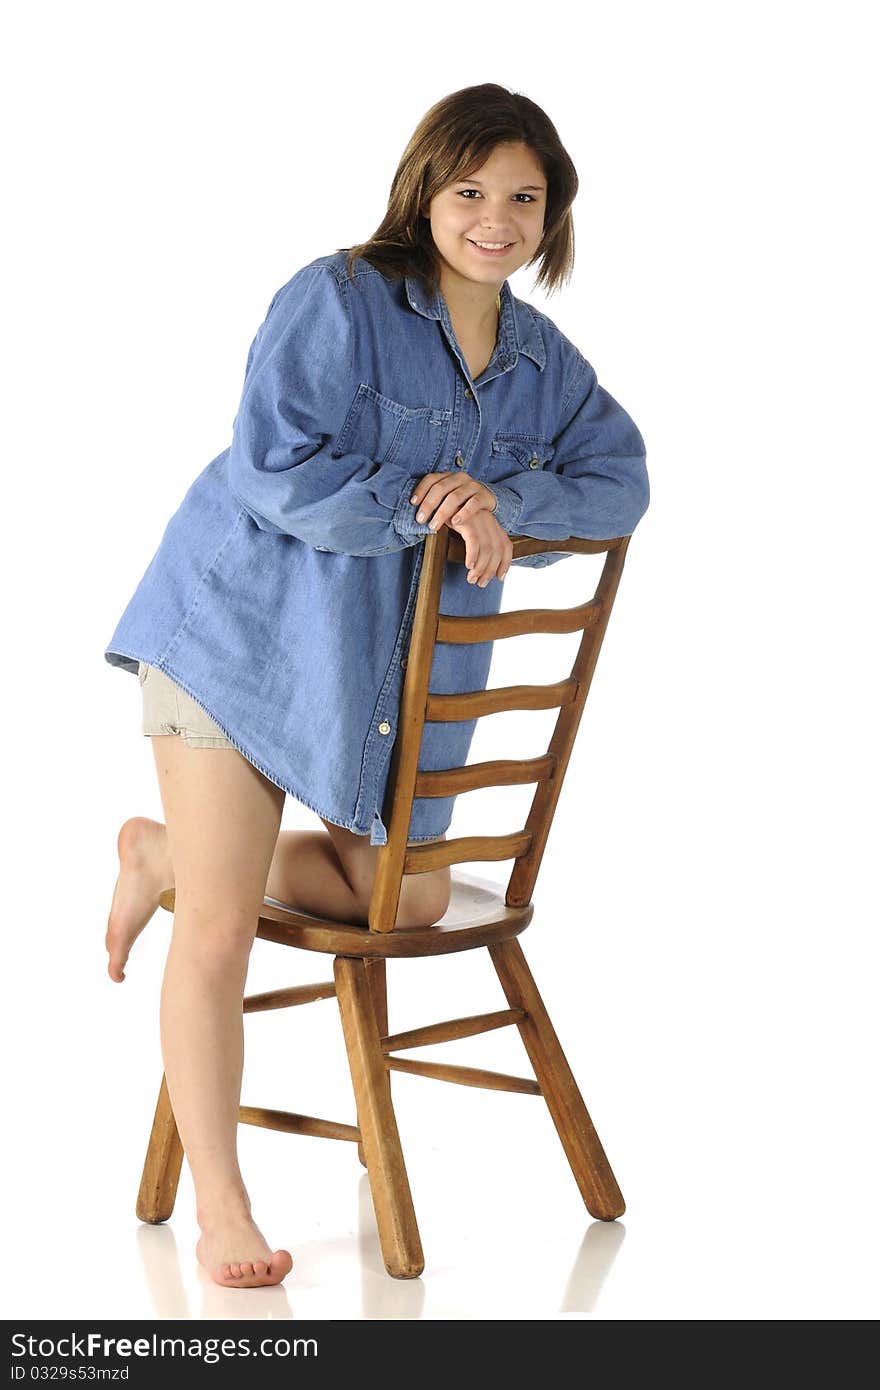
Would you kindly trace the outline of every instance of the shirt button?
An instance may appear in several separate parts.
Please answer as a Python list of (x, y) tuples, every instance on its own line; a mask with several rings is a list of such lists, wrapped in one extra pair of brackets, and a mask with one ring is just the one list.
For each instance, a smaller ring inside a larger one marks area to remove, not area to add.
[(464, 395), (466, 399), (473, 399), (473, 393), (470, 388), (465, 388)]
[(383, 720), (378, 726), (378, 729), (381, 734), (386, 735), (391, 731), (391, 725), (387, 720)]
[(529, 467), (533, 469), (539, 467), (540, 463), (539, 459), (537, 455), (533, 455), (529, 462)]
[(460, 452), (456, 456), (454, 462), (455, 466), (459, 468), (467, 467), (464, 460)]
[(406, 668), (408, 658), (405, 655), (400, 662), (400, 668)]

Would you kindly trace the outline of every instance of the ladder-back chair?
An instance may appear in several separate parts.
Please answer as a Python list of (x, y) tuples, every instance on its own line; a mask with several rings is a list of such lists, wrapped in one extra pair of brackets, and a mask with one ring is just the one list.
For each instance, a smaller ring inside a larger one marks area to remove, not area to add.
[[(324, 919), (265, 899), (256, 934), (263, 939), (333, 956), (333, 980), (274, 990), (243, 998), (244, 1013), (299, 1005), (336, 996), (356, 1101), (357, 1125), (242, 1105), (238, 1121), (289, 1132), (355, 1142), (368, 1173), (383, 1257), (389, 1275), (414, 1278), (424, 1270), (424, 1259), (391, 1094), (391, 1070), (459, 1083), (544, 1097), (587, 1209), (596, 1218), (610, 1222), (625, 1211), (622, 1195), (517, 939), (532, 920), (534, 887), (624, 562), (629, 536), (606, 540), (513, 538), (513, 558), (541, 552), (607, 553), (597, 587), (589, 601), (564, 609), (529, 608), (478, 616), (445, 616), (439, 609), (445, 562), (465, 563), (464, 544), (459, 534), (444, 527), (427, 537), (384, 808), (389, 840), (379, 849), (367, 926)], [(457, 952), (486, 946), (509, 1007), (389, 1035), (385, 961)], [(552, 685), (524, 684), (457, 694), (432, 694), (428, 689), (435, 642), (483, 642), (528, 633), (569, 633), (581, 630), (582, 636), (569, 677)], [(438, 771), (418, 771), (424, 722), (470, 719), (495, 712), (559, 708), (547, 753), (536, 758), (486, 761)], [(409, 847), (407, 843), (413, 798), (457, 795), (475, 788), (536, 783), (525, 827), (504, 834), (467, 836)], [(183, 1153), (163, 1075), (136, 1208), (141, 1221), (164, 1222), (173, 1211)], [(453, 872), (449, 909), (433, 927), (396, 927), (402, 877), (464, 862), (514, 860), (507, 887)], [(515, 1023), (535, 1074), (534, 1078), (399, 1056), (400, 1051), (465, 1037)], [(164, 892), (160, 905), (173, 912), (174, 889)]]

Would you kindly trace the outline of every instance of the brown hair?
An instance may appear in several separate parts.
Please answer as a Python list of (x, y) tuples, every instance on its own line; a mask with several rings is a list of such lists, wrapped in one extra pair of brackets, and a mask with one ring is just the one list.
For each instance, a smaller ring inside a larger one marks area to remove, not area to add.
[(435, 103), (420, 120), (405, 149), (393, 178), (385, 217), (368, 242), (344, 249), (348, 274), (353, 275), (355, 258), (362, 257), (392, 279), (413, 273), (432, 295), (439, 285), (439, 264), (429, 222), (420, 212), (441, 189), (474, 173), (500, 143), (521, 142), (529, 147), (541, 165), (548, 185), (543, 236), (529, 265), (541, 261), (534, 284), (553, 292), (570, 278), (574, 262), (574, 235), (571, 208), (579, 186), (575, 168), (548, 116), (536, 103), (493, 82), (462, 88)]

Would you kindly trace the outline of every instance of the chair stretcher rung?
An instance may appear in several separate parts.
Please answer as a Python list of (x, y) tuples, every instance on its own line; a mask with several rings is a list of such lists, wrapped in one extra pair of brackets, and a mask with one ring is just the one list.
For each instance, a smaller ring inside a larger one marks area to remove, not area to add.
[(423, 1062), (413, 1059), (390, 1056), (385, 1058), (386, 1068), (449, 1082), (487, 1089), (509, 1091), (526, 1094), (542, 1095), (540, 1084), (534, 1079), (514, 1076), (488, 1070), (440, 1063)]
[(597, 617), (600, 606), (595, 598), (577, 606), (563, 609), (523, 609), (512, 612), (474, 616), (439, 615), (437, 641), (455, 643), (473, 643), (494, 640), (510, 636), (535, 633), (565, 633), (583, 629)]
[(452, 721), (467, 720), (491, 713), (520, 709), (536, 710), (564, 706), (575, 700), (579, 684), (573, 677), (548, 685), (534, 685), (526, 684), (453, 694), (428, 694), (426, 700), (425, 719), (429, 721)]
[(384, 1052), (390, 1053), (400, 1049), (429, 1045), (476, 1035), (522, 1021), (526, 1016), (525, 1011), (518, 1007), (446, 1021), (383, 1037), (381, 1043)]
[(322, 999), (335, 997), (336, 991), (335, 982), (327, 982), (310, 984), (270, 991), (245, 997), (243, 1001), (243, 1012), (247, 1013), (294, 1006)]
[(417, 773), (414, 797), (444, 797), (479, 788), (543, 781), (552, 777), (558, 761), (551, 753), (526, 760), (501, 759), (466, 765), (456, 768)]
[(526, 830), (505, 835), (495, 836), (465, 836), (446, 841), (427, 843), (405, 851), (403, 873), (408, 874), (425, 872), (456, 863), (480, 861), (493, 861), (517, 858), (527, 852), (532, 840), (532, 833)]
[(358, 1142), (362, 1138), (358, 1127), (338, 1122), (295, 1113), (241, 1105), (239, 1109), (239, 1123), (243, 1123), (286, 1132)]

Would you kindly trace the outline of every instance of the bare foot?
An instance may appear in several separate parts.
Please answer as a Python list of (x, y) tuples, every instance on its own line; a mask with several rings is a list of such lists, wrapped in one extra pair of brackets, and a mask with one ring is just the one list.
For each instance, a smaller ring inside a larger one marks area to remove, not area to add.
[(166, 828), (162, 823), (143, 817), (132, 817), (123, 824), (118, 834), (117, 847), (120, 863), (120, 871), (114, 890), (104, 945), (109, 953), (108, 972), (114, 983), (125, 979), (123, 971), (133, 943), (158, 908), (160, 893), (174, 884), (173, 873), (167, 846)]
[(252, 1219), (243, 1212), (226, 1216), (212, 1222), (201, 1220), (202, 1234), (196, 1246), (197, 1258), (215, 1282), (223, 1286), (243, 1288), (279, 1284), (292, 1269), (293, 1259), (286, 1249), (272, 1251)]

